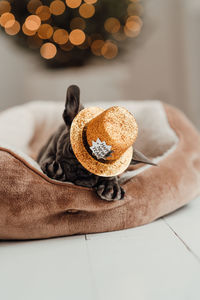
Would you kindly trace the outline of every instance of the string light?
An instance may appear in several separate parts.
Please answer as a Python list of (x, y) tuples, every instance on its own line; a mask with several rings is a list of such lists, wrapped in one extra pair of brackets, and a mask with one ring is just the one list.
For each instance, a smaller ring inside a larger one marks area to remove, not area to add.
[(32, 31), (28, 29), (27, 28), (25, 22), (22, 27), (22, 30), (24, 34), (28, 36), (32, 36), (36, 34), (36, 31)]
[(12, 11), (11, 10), (11, 6), (9, 2), (7, 1), (0, 1), (0, 15), (4, 14), (4, 13)]
[(92, 42), (91, 46), (91, 50), (93, 54), (97, 56), (101, 56), (102, 55), (101, 52), (102, 48), (104, 45), (104, 41), (102, 40), (96, 40)]
[(39, 6), (42, 6), (42, 2), (39, 0), (31, 0), (27, 5), (27, 9), (31, 14), (35, 14), (36, 11)]
[(8, 29), (14, 26), (14, 24), (16, 28), (15, 22), (16, 22), (14, 15), (13, 18), (7, 21), (4, 26), (5, 29)]
[(127, 37), (132, 37), (130, 38), (137, 37), (139, 35), (140, 31), (138, 30), (132, 31), (126, 28), (128, 27), (124, 26), (124, 32)]
[(85, 40), (85, 34), (82, 30), (78, 29), (74, 29), (76, 30), (72, 30), (69, 36), (69, 38), (70, 42), (74, 45), (81, 45)]
[(142, 19), (141, 21), (140, 17), (136, 16), (132, 16), (128, 18), (125, 25), (124, 30), (125, 34), (129, 37), (137, 37), (139, 34), (141, 30), (142, 24)]
[(84, 18), (91, 18), (95, 13), (95, 8), (94, 6), (90, 4), (85, 3), (81, 5), (79, 9), (79, 14)]
[(44, 5), (40, 6), (36, 9), (36, 14), (41, 20), (42, 21), (46, 21), (51, 17), (51, 13), (49, 7), (47, 6), (42, 6)]
[[(1, 26), (6, 28), (7, 24), (8, 24), (13, 21), (15, 21), (15, 18), (13, 14), (11, 13), (10, 13), (6, 12), (8, 13), (3, 13), (0, 18), (0, 24)], [(9, 25), (8, 26), (9, 28)]]
[(84, 2), (86, 2), (88, 4), (94, 4), (98, 1), (96, 0), (84, 0)]
[(13, 25), (7, 28), (5, 28), (5, 32), (9, 35), (13, 36), (19, 33), (20, 29), (20, 23), (18, 21), (14, 21)]
[(68, 32), (66, 30), (62, 29), (58, 29), (54, 32), (53, 39), (57, 44), (63, 45), (67, 43), (68, 39)]
[(141, 4), (136, 2), (137, 3), (133, 3), (129, 4), (128, 9), (127, 7), (127, 12), (129, 16), (135, 16), (133, 15), (142, 16), (143, 12), (143, 8)]
[(40, 49), (40, 53), (42, 57), (48, 60), (54, 58), (56, 56), (57, 50), (56, 46), (52, 43), (46, 43), (42, 45)]
[(66, 3), (68, 7), (72, 8), (76, 8), (80, 6), (82, 2), (82, 0), (66, 0)]
[(118, 48), (116, 44), (111, 41), (106, 41), (103, 46), (101, 50), (101, 54), (107, 59), (112, 59), (117, 56), (118, 52)]
[(25, 23), (25, 27), (30, 31), (34, 31), (38, 30), (41, 24), (41, 19), (36, 15), (32, 15), (28, 17), (27, 16)]
[(134, 31), (136, 30), (140, 30), (141, 28), (143, 23), (140, 17), (136, 16), (130, 16), (126, 21), (125, 27), (126, 25), (127, 29)]
[(112, 18), (109, 18), (105, 21), (104, 26), (105, 30), (108, 32), (114, 34), (112, 33), (117, 33), (119, 30), (121, 26), (119, 20), (115, 18), (111, 17)]
[[(102, 56), (107, 59), (112, 59), (116, 57), (118, 53), (118, 43), (128, 38), (134, 38), (138, 36), (141, 31), (143, 24), (141, 17), (143, 13), (143, 8), (139, 0), (130, 0), (123, 6), (126, 10), (125, 14), (118, 14), (118, 18), (114, 15), (110, 14), (110, 10), (102, 16), (103, 26), (100, 30), (101, 34), (89, 31), (93, 24), (93, 20), (89, 23), (87, 19), (92, 18), (97, 10), (97, 18), (99, 17), (100, 5), (94, 6), (99, 0), (53, 0), (49, 1), (49, 5), (43, 5), (42, 0), (28, 0), (25, 5), (26, 11), (26, 19), (19, 22), (17, 13), (15, 20), (15, 16), (16, 6), (12, 6), (13, 0), (0, 0), (0, 24), (8, 35), (25, 35), (28, 46), (33, 49), (40, 49), (41, 56), (45, 59), (52, 59), (62, 57), (60, 61), (64, 61), (63, 59), (67, 54), (62, 55), (62, 51), (67, 52), (72, 51), (72, 48), (85, 50), (89, 48), (91, 53), (96, 56)], [(56, 21), (58, 16), (62, 15), (67, 12), (60, 20)], [(64, 25), (66, 16), (68, 23)], [(69, 25), (70, 31), (68, 35), (67, 29)], [(110, 36), (112, 40), (104, 40)]]
[(39, 38), (42, 39), (50, 39), (53, 34), (53, 29), (51, 25), (47, 24), (42, 24), (39, 29), (37, 35), (38, 33)]
[(119, 29), (121, 30), (116, 33), (113, 33), (113, 38), (117, 41), (121, 42), (125, 40), (126, 39), (126, 35), (124, 33), (124, 29)]
[(63, 14), (66, 8), (65, 4), (63, 4), (65, 3), (59, 0), (56, 0), (54, 1), (50, 4), (50, 10), (52, 14), (57, 16)]

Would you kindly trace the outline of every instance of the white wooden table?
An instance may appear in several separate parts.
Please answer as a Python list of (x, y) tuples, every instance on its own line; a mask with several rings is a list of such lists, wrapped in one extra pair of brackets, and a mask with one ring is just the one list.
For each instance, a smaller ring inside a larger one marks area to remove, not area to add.
[(158, 300), (200, 300), (200, 294), (200, 197), (185, 207), (151, 224), (128, 230), (110, 233), (86, 235), (37, 241), (19, 242), (0, 242), (0, 299), (5, 300), (61, 300), (65, 299), (74, 300)]

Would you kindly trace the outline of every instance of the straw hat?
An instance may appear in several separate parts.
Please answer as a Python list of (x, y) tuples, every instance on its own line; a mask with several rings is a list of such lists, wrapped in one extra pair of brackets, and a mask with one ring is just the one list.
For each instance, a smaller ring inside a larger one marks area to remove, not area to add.
[(71, 126), (70, 137), (72, 148), (77, 159), (87, 170), (96, 175), (105, 177), (114, 176), (120, 174), (127, 169), (132, 159), (133, 152), (133, 148), (132, 146), (137, 137), (138, 131), (138, 127), (136, 121), (131, 113), (124, 108), (118, 106), (114, 106), (106, 110), (104, 110), (98, 107), (92, 107), (84, 109), (78, 113), (78, 114), (74, 119)]

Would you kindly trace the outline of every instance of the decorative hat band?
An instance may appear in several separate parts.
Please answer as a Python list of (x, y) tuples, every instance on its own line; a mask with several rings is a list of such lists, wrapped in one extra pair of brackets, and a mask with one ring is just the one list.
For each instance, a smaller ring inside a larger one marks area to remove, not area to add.
[(101, 141), (98, 137), (96, 141), (92, 141), (92, 146), (89, 145), (87, 139), (86, 130), (87, 132), (87, 123), (83, 129), (82, 134), (83, 143), (85, 148), (91, 157), (99, 162), (106, 164), (111, 164), (116, 160), (109, 159), (108, 161), (107, 158), (110, 157), (114, 151), (112, 150), (112, 146), (107, 145), (105, 141)]

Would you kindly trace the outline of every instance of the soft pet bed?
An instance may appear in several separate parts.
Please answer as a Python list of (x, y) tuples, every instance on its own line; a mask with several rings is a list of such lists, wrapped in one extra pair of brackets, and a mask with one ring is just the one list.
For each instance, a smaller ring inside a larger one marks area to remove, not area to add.
[[(197, 131), (184, 115), (179, 110), (158, 101), (131, 101), (114, 103), (125, 107), (134, 114), (139, 126), (139, 135), (135, 147), (159, 165), (157, 167), (140, 165), (131, 168), (121, 175), (120, 179), (126, 194), (125, 199), (121, 201), (107, 202), (98, 198), (92, 189), (80, 187), (69, 183), (64, 183), (52, 180), (44, 175), (35, 161), (39, 148), (62, 121), (61, 117), (64, 103), (58, 103), (38, 101), (12, 108), (0, 114), (0, 239), (34, 239), (77, 234), (111, 231), (133, 227), (148, 223), (181, 207), (200, 194), (200, 137)], [(107, 107), (113, 105), (103, 103), (102, 107)], [(98, 106), (97, 102), (92, 105)]]

